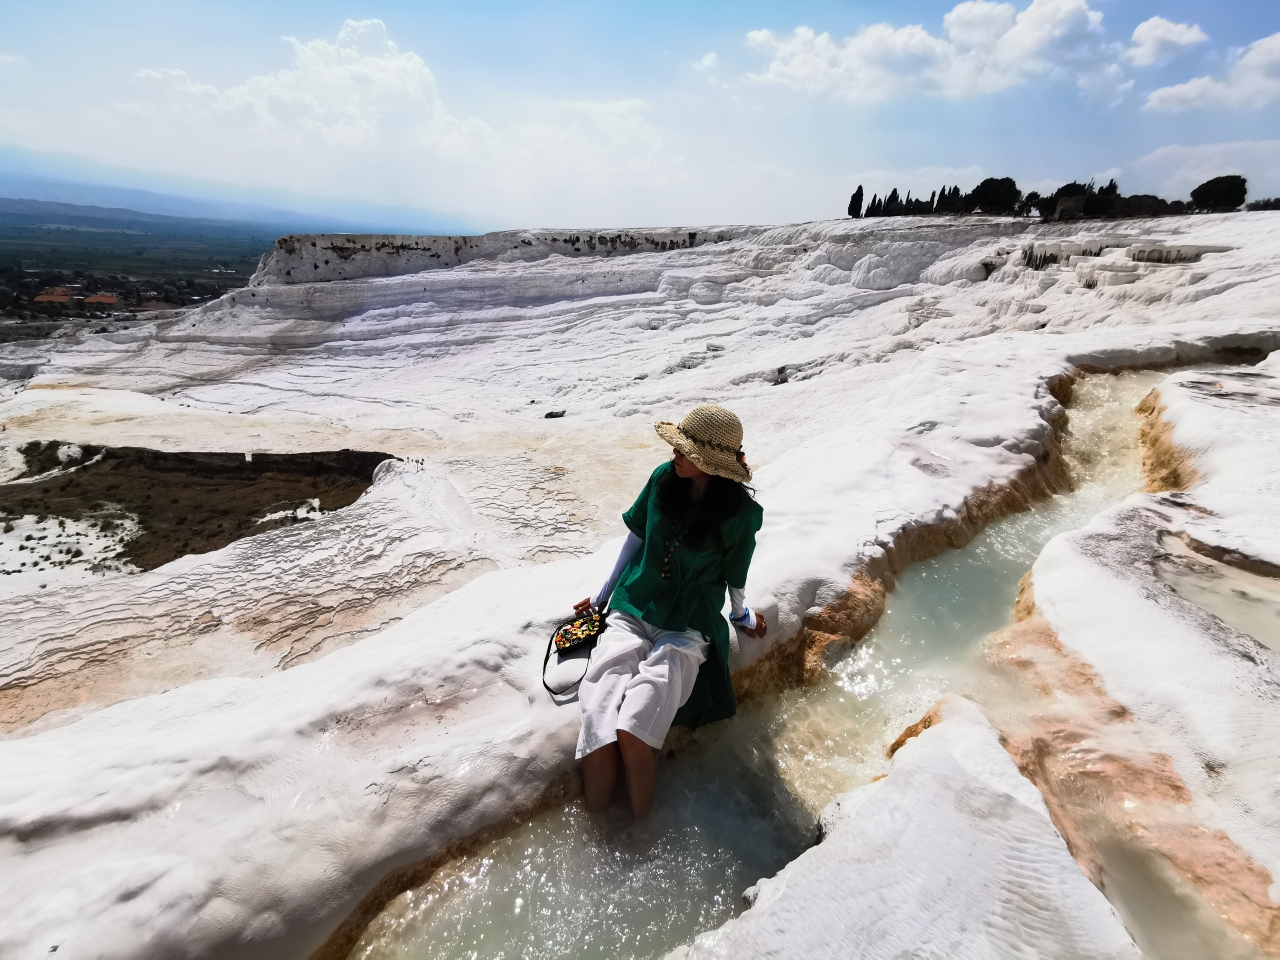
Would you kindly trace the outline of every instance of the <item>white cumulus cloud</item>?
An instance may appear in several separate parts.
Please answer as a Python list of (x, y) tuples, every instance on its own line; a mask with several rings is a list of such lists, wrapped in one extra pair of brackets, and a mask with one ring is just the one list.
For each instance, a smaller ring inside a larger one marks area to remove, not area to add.
[(1090, 8), (1087, 0), (1034, 0), (1020, 11), (1011, 4), (977, 0), (966, 0), (949, 11), (943, 18), (944, 36), (935, 36), (919, 25), (895, 26), (885, 23), (871, 25), (841, 41), (802, 25), (788, 35), (760, 29), (747, 34), (748, 44), (772, 57), (764, 71), (749, 76), (755, 82), (776, 84), (804, 92), (874, 103), (908, 93), (931, 93), (958, 99), (994, 93), (1013, 87), (1036, 75), (1094, 79), (1080, 84), (1085, 92), (1101, 92), (1110, 101), (1123, 86), (1119, 69), (1106, 71), (1115, 53), (1102, 37), (1102, 14)]
[(655, 195), (688, 176), (684, 157), (669, 145), (644, 98), (554, 100), (528, 92), (475, 117), (447, 108), (429, 65), (417, 54), (392, 43), (381, 20), (347, 21), (333, 39), (286, 39), (291, 57), (285, 69), (258, 72), (228, 85), (211, 85), (193, 72), (171, 66), (142, 68), (134, 73), (138, 96), (116, 105), (112, 116), (122, 148), (154, 158), (180, 153), (183, 167), (193, 175), (243, 182), (271, 180), (296, 190), (326, 192), (339, 183), (344, 194), (379, 203), (410, 204), (514, 217), (521, 210), (561, 209), (579, 221), (592, 219), (600, 198), (620, 189)]
[(696, 60), (693, 67), (700, 72), (707, 72), (714, 69), (718, 64), (718, 57), (715, 52), (711, 52)]
[(1175, 144), (1158, 148), (1133, 163), (1132, 167), (1140, 188), (1169, 198), (1188, 197), (1191, 189), (1209, 179), (1226, 174), (1239, 174), (1247, 177), (1250, 199), (1280, 195), (1280, 140), (1249, 140), (1188, 146)]
[[(387, 36), (384, 24), (379, 20), (346, 21), (334, 41), (319, 38), (305, 42), (286, 37), (294, 52), (294, 68), (248, 78), (242, 83), (223, 90), (192, 80), (184, 70), (169, 68), (137, 70), (136, 77), (161, 83), (174, 98), (169, 105), (172, 110), (243, 115), (262, 129), (287, 137), (305, 138), (312, 134), (331, 144), (352, 146), (371, 143), (389, 129), (413, 127), (443, 148), (467, 136), (465, 126), (448, 115), (438, 97), (433, 74), (418, 54), (400, 50)], [(483, 136), (483, 129), (470, 130)]]
[(1110, 107), (1118, 105), (1133, 88), (1135, 82), (1131, 79), (1125, 80), (1123, 71), (1119, 65), (1112, 63), (1101, 66), (1094, 70), (1080, 74), (1077, 79), (1077, 87), (1091, 99), (1099, 101)]
[(217, 97), (218, 91), (215, 86), (194, 82), (184, 70), (172, 68), (142, 68), (134, 72), (135, 77), (142, 80), (156, 82), (164, 85), (169, 89), (175, 92), (196, 97)]
[(1233, 64), (1226, 78), (1221, 80), (1206, 76), (1192, 79), (1182, 84), (1157, 89), (1148, 95), (1145, 105), (1146, 109), (1165, 112), (1178, 112), (1193, 108), (1215, 106), (1236, 109), (1257, 109), (1280, 101), (1280, 32), (1253, 42)]
[(606, 193), (619, 182), (664, 186), (683, 180), (687, 174), (683, 157), (666, 150), (662, 133), (650, 122), (650, 105), (641, 98), (604, 101), (553, 101), (543, 103), (536, 115), (531, 115), (505, 132), (501, 146), (501, 163), (486, 155), (485, 162), (495, 181), (521, 191), (560, 196), (565, 207), (586, 196)]
[(1205, 42), (1209, 39), (1197, 24), (1175, 23), (1155, 15), (1137, 26), (1131, 37), (1132, 46), (1125, 52), (1125, 56), (1136, 66), (1147, 66), (1162, 62), (1189, 47)]

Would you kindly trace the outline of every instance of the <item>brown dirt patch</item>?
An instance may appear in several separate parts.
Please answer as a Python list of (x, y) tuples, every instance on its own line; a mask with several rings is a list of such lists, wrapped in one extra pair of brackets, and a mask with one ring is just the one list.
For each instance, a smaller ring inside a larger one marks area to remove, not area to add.
[[(255, 454), (249, 461), (243, 453), (172, 453), (133, 447), (74, 447), (56, 441), (33, 441), (21, 449), (28, 466), (24, 479), (58, 471), (37, 482), (11, 482), (0, 486), (0, 516), (40, 515), (95, 522), (104, 532), (116, 531), (125, 517), (135, 517), (141, 532), (124, 544), (119, 558), (147, 571), (184, 555), (212, 552), (244, 537), (300, 521), (292, 516), (259, 522), (266, 514), (303, 507), (310, 500), (319, 500), (319, 510), (330, 511), (352, 504), (371, 483), (374, 468), (390, 454), (347, 450), (294, 454)], [(58, 458), (60, 450), (77, 449), (80, 453), (64, 462)]]

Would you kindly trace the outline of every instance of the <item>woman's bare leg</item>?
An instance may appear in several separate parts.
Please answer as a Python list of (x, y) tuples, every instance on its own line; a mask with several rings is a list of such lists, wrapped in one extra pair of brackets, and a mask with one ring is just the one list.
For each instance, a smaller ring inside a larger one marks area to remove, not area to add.
[(618, 730), (618, 744), (625, 770), (630, 803), (635, 819), (642, 819), (648, 815), (653, 804), (655, 777), (655, 764), (653, 750), (648, 744), (626, 731)]
[(596, 812), (603, 810), (609, 805), (617, 778), (619, 765), (619, 748), (617, 743), (610, 743), (588, 754), (582, 761), (582, 768), (585, 802), (589, 811)]

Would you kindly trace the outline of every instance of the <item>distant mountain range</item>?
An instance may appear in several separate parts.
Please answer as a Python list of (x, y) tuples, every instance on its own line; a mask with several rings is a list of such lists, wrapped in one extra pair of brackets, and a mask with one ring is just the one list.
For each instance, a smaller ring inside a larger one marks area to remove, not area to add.
[(15, 199), (0, 195), (0, 223), (11, 225), (24, 224), (31, 227), (89, 233), (128, 234), (142, 237), (154, 234), (170, 236), (199, 233), (216, 236), (252, 234), (258, 236), (267, 236), (273, 233), (268, 222), (207, 216), (178, 216), (146, 212), (128, 208), (27, 199)]
[[(271, 249), (275, 238), (306, 227), (300, 222), (267, 223), (206, 217), (185, 217), (143, 212), (126, 208), (0, 197), (0, 287), (12, 287), (28, 274), (39, 273), (45, 286), (66, 285), (85, 275), (130, 278), (153, 286), (185, 280), (184, 292), (192, 296), (197, 287), (206, 294), (245, 283), (263, 253)], [(115, 279), (104, 291), (118, 294), (121, 280)], [(18, 309), (35, 309), (35, 301)]]
[[(0, 145), (0, 198), (113, 209), (114, 216), (124, 211), (161, 216), (228, 221), (265, 226), (278, 235), (295, 232), (396, 233), (439, 235), (482, 233), (493, 227), (463, 217), (410, 207), (396, 207), (261, 188), (250, 188), (158, 175), (116, 167), (65, 154), (49, 154)], [(163, 189), (143, 189), (143, 182)]]

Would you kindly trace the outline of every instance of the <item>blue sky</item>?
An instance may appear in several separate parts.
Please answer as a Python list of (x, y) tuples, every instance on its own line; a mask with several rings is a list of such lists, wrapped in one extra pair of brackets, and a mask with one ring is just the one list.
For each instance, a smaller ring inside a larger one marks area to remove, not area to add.
[(77, 157), (86, 174), (121, 185), (193, 192), (215, 188), (286, 206), (298, 195), (442, 211), (484, 227), (796, 221), (839, 215), (853, 187), (929, 190), (945, 181), (968, 188), (986, 175), (1012, 175), (1024, 189), (1052, 187), (1069, 179), (1118, 177), (1123, 191), (1181, 196), (1207, 176), (1235, 171), (1249, 176), (1251, 196), (1280, 195), (1280, 4), (1255, 0), (1050, 0), (834, 3), (344, 3), (315, 0), (307, 3), (0, 3), (0, 145), (51, 154), (50, 171)]

